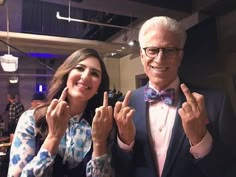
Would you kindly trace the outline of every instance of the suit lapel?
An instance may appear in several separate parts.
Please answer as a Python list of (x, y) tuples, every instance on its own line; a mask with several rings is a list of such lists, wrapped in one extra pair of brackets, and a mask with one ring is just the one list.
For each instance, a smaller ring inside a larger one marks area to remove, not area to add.
[[(147, 111), (146, 107), (146, 103), (144, 101), (144, 87), (143, 87), (139, 89), (137, 94), (138, 96), (137, 95), (137, 100), (133, 100), (135, 101), (131, 104), (133, 105), (135, 104), (136, 109), (137, 109), (135, 113), (136, 114), (140, 114), (136, 116), (136, 115), (133, 117), (138, 117), (138, 118), (136, 121), (134, 118), (134, 120), (136, 124), (136, 126), (141, 126), (146, 132), (146, 119), (145, 119)], [(131, 101), (132, 103), (132, 100)]]
[(183, 143), (185, 136), (185, 134), (182, 127), (182, 122), (180, 117), (178, 113), (178, 109), (180, 108), (182, 104), (185, 100), (185, 98), (182, 92), (180, 92), (179, 95), (179, 100), (177, 105), (177, 109), (174, 126), (173, 126), (171, 139), (170, 142), (168, 149), (167, 154), (163, 171), (162, 176), (163, 177), (167, 177), (171, 167), (173, 164), (178, 154), (180, 148)]
[(146, 102), (144, 100), (144, 87), (143, 87), (138, 90), (137, 97), (138, 98), (133, 104), (135, 103), (136, 110), (135, 114), (139, 114), (134, 116), (137, 119), (134, 119), (135, 124), (136, 128), (136, 137), (140, 138), (139, 139), (138, 141), (143, 143), (140, 143), (145, 145), (142, 147), (144, 151), (144, 155), (143, 153), (142, 155), (146, 156), (139, 159), (145, 159), (146, 162), (145, 163), (149, 165), (151, 170), (152, 168), (153, 170), (152, 174), (154, 174), (158, 175), (156, 168), (154, 157), (152, 154), (152, 148), (153, 150), (150, 140), (150, 138), (146, 138), (150, 135), (149, 131), (148, 118), (147, 120), (148, 114), (148, 106)]

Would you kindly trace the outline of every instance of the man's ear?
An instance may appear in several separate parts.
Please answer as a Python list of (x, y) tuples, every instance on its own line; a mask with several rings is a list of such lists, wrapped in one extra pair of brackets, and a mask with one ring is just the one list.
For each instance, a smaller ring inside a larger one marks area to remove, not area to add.
[(144, 55), (142, 49), (140, 47), (140, 57), (142, 65), (144, 65)]

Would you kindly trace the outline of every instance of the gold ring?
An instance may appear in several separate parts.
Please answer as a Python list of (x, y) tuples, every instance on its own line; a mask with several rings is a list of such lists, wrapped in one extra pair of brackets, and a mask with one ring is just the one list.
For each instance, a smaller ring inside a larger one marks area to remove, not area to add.
[(191, 98), (187, 101), (192, 102), (196, 102), (196, 99), (192, 97), (193, 98)]

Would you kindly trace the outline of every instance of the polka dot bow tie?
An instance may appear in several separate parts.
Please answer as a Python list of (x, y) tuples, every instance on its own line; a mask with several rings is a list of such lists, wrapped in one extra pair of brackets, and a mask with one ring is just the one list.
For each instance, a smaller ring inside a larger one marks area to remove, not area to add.
[(148, 87), (144, 89), (144, 101), (147, 102), (157, 101), (161, 101), (168, 105), (173, 105), (174, 103), (175, 93), (175, 89), (171, 88), (160, 92), (154, 90), (154, 89)]

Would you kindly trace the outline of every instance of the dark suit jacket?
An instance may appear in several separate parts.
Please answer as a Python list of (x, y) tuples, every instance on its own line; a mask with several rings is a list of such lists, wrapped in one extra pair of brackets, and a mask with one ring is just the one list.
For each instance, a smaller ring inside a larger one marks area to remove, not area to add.
[[(176, 113), (175, 121), (165, 163), (162, 175), (162, 177), (236, 177), (236, 119), (231, 105), (228, 98), (223, 93), (212, 90), (203, 90), (191, 88), (189, 89), (193, 92), (194, 91), (204, 95), (205, 99), (205, 104), (207, 108), (209, 121), (207, 128), (213, 138), (213, 145), (209, 154), (203, 158), (198, 160), (194, 159), (190, 152), (190, 146), (189, 141), (184, 132), (179, 114)], [(131, 97), (130, 106), (134, 107), (136, 111), (133, 119), (136, 127), (136, 134), (134, 147), (132, 152), (128, 152), (120, 149), (116, 141), (113, 150), (113, 154), (112, 163), (115, 169), (117, 176), (122, 177), (158, 177), (157, 171), (153, 157), (149, 136), (147, 117), (148, 104), (144, 102), (144, 87), (141, 87), (133, 92)], [(186, 101), (185, 96), (180, 91), (177, 108), (181, 107), (182, 103)]]

